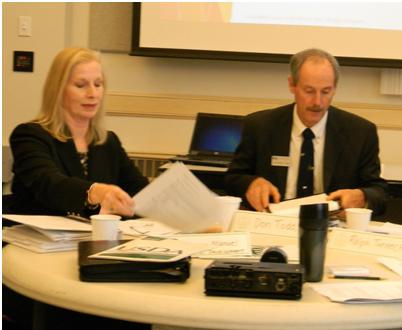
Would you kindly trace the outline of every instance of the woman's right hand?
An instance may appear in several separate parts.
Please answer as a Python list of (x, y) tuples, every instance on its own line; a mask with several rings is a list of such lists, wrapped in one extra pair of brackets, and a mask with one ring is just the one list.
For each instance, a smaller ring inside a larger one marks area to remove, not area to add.
[(100, 214), (115, 214), (130, 217), (134, 215), (134, 200), (126, 192), (116, 185), (99, 183), (94, 183), (89, 190), (88, 195), (88, 201), (92, 204), (100, 204)]

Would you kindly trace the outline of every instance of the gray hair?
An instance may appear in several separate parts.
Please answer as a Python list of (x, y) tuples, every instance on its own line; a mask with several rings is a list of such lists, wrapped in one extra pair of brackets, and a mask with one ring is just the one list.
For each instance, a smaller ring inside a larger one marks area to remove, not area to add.
[(291, 57), (290, 64), (290, 71), (293, 83), (296, 84), (298, 83), (300, 76), (300, 69), (306, 60), (313, 58), (320, 59), (324, 59), (328, 60), (332, 67), (334, 72), (334, 85), (337, 86), (340, 74), (340, 67), (338, 62), (334, 56), (323, 50), (315, 48), (311, 48), (299, 52), (295, 54)]

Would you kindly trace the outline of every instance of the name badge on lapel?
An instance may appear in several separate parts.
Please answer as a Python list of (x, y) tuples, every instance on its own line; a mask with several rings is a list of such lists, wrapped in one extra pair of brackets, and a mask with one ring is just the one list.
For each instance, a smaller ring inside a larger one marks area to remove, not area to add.
[(290, 165), (290, 157), (288, 156), (275, 156), (275, 155), (271, 157), (271, 164), (272, 166), (285, 167), (289, 167)]

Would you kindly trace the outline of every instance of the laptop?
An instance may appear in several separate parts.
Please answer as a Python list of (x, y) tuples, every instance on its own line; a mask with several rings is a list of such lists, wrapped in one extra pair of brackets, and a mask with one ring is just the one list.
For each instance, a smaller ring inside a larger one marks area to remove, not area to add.
[(239, 115), (208, 113), (198, 113), (196, 119), (188, 155), (178, 155), (170, 159), (172, 161), (181, 161), (186, 164), (224, 167), (228, 166), (239, 143), (241, 138), (243, 126), (243, 120), (244, 116)]

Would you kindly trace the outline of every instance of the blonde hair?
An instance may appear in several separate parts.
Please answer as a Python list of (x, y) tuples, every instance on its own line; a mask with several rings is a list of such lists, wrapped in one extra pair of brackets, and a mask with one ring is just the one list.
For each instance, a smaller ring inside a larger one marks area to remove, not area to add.
[[(58, 53), (54, 59), (49, 71), (47, 77), (43, 90), (41, 108), (39, 114), (33, 121), (39, 124), (57, 139), (64, 142), (73, 137), (72, 136), (64, 120), (62, 103), (67, 83), (74, 67), (78, 64), (94, 61), (101, 63), (99, 52), (85, 48), (73, 47), (75, 48), (67, 48)], [(106, 141), (107, 132), (103, 125), (104, 116), (103, 102), (102, 102), (97, 113), (91, 121), (87, 137), (87, 143), (101, 144)]]

